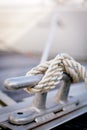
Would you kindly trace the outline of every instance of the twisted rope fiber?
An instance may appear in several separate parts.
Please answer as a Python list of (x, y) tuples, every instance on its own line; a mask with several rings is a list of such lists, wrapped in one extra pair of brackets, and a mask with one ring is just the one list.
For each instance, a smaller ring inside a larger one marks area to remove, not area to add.
[(25, 92), (26, 91), (30, 93), (43, 92), (45, 92), (51, 89), (55, 88), (55, 86), (59, 83), (63, 76), (63, 74), (64, 72), (68, 74), (72, 79), (72, 82), (76, 83), (77, 82), (82, 81), (80, 80), (84, 80), (84, 79), (87, 74), (87, 72), (84, 66), (83, 66), (79, 63), (77, 62), (71, 57), (67, 54), (63, 53), (58, 55), (53, 59), (44, 63), (40, 64), (29, 71), (26, 75), (26, 76), (29, 75), (31, 76), (32, 75), (44, 74), (43, 78), (41, 80), (37, 85), (32, 87), (33, 88), (25, 88)]

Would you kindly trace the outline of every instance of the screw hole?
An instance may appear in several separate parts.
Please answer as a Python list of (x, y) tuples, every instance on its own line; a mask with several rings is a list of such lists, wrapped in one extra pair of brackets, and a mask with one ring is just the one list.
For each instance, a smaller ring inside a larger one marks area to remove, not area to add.
[(19, 112), (16, 114), (21, 115), (23, 114), (23, 112)]
[(77, 102), (76, 105), (79, 105), (79, 102)]

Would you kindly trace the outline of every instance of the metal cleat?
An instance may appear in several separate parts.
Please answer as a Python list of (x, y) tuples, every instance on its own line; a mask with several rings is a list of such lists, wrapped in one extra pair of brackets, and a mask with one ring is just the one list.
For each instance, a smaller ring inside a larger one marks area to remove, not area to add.
[[(71, 78), (66, 74), (64, 74), (62, 80), (60, 82), (60, 86), (56, 95), (57, 96), (52, 97), (51, 93), (49, 99), (49, 95), (47, 99), (46, 98), (46, 94), (48, 94), (51, 92), (44, 94), (46, 93), (41, 94), (41, 96), (37, 94), (38, 98), (37, 102), (31, 102), (30, 107), (24, 109), (18, 110), (20, 111), (13, 112), (10, 114), (9, 114), (8, 118), (9, 122), (13, 124), (20, 125), (27, 124), (27, 123), (31, 124), (29, 128), (33, 128), (32, 122), (33, 123), (37, 124), (34, 126), (38, 126), (38, 122), (40, 124), (42, 124), (46, 122), (50, 121), (59, 117), (62, 115), (63, 115), (78, 108), (79, 104), (79, 100), (73, 98), (68, 96), (70, 88), (71, 82)], [(24, 88), (29, 87), (31, 87), (35, 85), (40, 81), (43, 76), (44, 75), (39, 75), (37, 76), (24, 76), (15, 78), (7, 79), (5, 82), (5, 88), (9, 90), (15, 90)], [(40, 104), (38, 103), (42, 101), (42, 105), (39, 107), (43, 109), (38, 109), (38, 107), (33, 104)], [(45, 102), (46, 100), (46, 109), (44, 106), (43, 102)], [(43, 98), (42, 96), (43, 94)]]

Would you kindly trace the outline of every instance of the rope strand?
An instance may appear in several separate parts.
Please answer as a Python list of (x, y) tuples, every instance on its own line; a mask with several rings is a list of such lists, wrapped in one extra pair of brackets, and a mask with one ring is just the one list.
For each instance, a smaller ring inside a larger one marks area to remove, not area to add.
[(84, 79), (87, 74), (87, 72), (84, 66), (83, 66), (79, 63), (77, 62), (71, 57), (67, 54), (63, 53), (61, 54), (56, 56), (53, 60), (47, 61), (44, 63), (40, 64), (29, 71), (26, 75), (31, 75), (44, 74), (43, 78), (41, 80), (37, 85), (32, 88), (25, 88), (25, 92), (26, 91), (30, 93), (43, 92), (49, 91), (51, 89), (55, 88), (58, 83), (59, 83), (63, 76), (63, 74), (64, 72), (68, 74), (72, 78), (72, 82), (76, 83), (77, 82), (82, 81), (80, 80), (84, 80)]

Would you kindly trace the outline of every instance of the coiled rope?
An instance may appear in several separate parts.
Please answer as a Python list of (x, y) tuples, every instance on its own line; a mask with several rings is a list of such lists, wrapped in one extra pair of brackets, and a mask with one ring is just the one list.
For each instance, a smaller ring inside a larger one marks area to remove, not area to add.
[(87, 72), (84, 66), (83, 66), (79, 63), (77, 62), (71, 57), (67, 54), (63, 53), (61, 54), (59, 54), (53, 59), (44, 63), (40, 64), (34, 68), (29, 71), (26, 76), (29, 75), (33, 75), (44, 74), (43, 78), (41, 80), (37, 85), (32, 87), (33, 88), (25, 88), (26, 91), (30, 93), (42, 92), (46, 92), (50, 90), (51, 89), (55, 88), (58, 83), (59, 83), (63, 76), (63, 74), (64, 72), (68, 74), (72, 79), (72, 82), (76, 83), (77, 82), (82, 81), (80, 80), (84, 80), (85, 76), (87, 76)]

